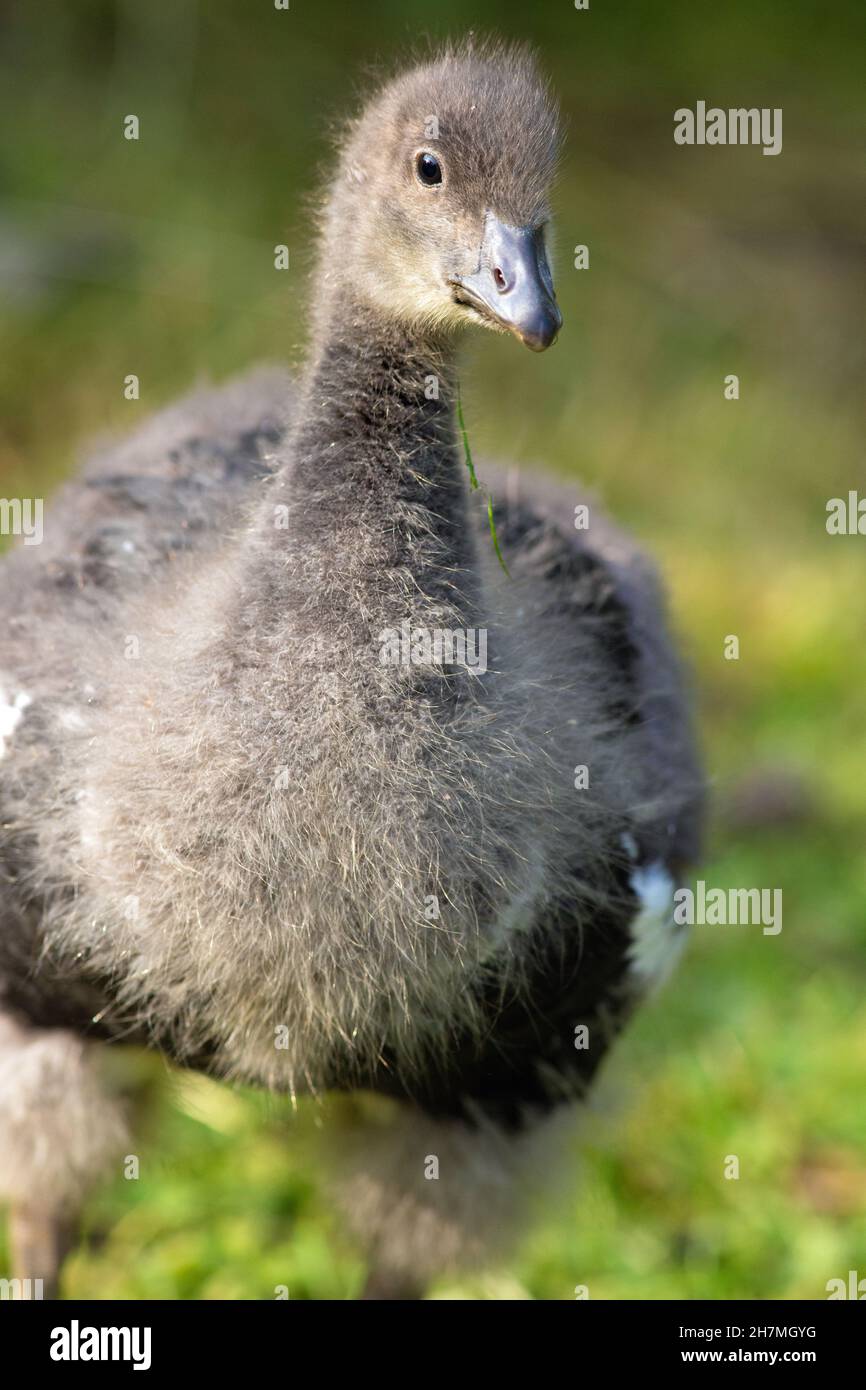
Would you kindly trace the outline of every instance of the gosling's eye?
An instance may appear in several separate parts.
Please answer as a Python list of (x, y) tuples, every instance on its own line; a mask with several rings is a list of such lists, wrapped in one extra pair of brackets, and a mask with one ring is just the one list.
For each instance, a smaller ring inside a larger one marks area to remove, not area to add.
[(442, 183), (442, 170), (439, 160), (432, 154), (428, 152), (422, 152), (416, 158), (416, 171), (420, 182), (426, 186), (433, 186)]

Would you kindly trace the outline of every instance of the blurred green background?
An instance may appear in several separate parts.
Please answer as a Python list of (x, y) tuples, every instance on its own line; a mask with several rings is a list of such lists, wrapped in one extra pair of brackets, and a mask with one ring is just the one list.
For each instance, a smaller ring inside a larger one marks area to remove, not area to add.
[[(558, 3), (292, 0), (289, 12), (238, 0), (81, 0), (7, 4), (0, 24), (0, 493), (47, 495), (94, 432), (128, 427), (204, 375), (220, 379), (260, 359), (301, 359), (311, 206), (328, 172), (330, 122), (351, 110), (373, 67), (471, 27), (536, 41), (570, 127), (557, 203), (557, 283), (566, 325), (557, 349), (538, 360), (490, 334), (469, 342), (462, 393), (475, 451), (581, 478), (658, 556), (694, 677), (715, 809), (703, 876), (710, 885), (782, 887), (785, 929), (774, 938), (753, 927), (699, 927), (680, 973), (624, 1037), (575, 1146), (566, 1188), (540, 1205), (531, 1235), (505, 1269), (437, 1288), (439, 1297), (568, 1299), (584, 1283), (593, 1298), (824, 1298), (827, 1279), (866, 1272), (866, 855), (866, 583), (866, 538), (826, 535), (826, 500), (866, 486), (863, 450), (864, 176), (866, 17), (861, 3), (592, 3), (588, 13)], [(132, 1056), (114, 1063), (139, 1092), (141, 1180), (117, 1182), (89, 1205), (86, 1236), (67, 1267), (66, 1292), (76, 1297), (267, 1298), (283, 1283), (294, 1298), (352, 1297), (365, 1273), (327, 1209), (298, 1141), (305, 1123), (282, 1102), (169, 1072), (158, 1059)], [(696, 103), (784, 108), (784, 150), (774, 159), (753, 148), (677, 148), (672, 111)], [(291, 271), (273, 271), (273, 245), (291, 246)], [(123, 400), (126, 373), (141, 377), (141, 402)], [(575, 244), (590, 246), (590, 270), (571, 268)], [(142, 122), (137, 144), (121, 137), (126, 113)], [(728, 633), (740, 636), (740, 661), (722, 659)], [(724, 400), (723, 378), (740, 375), (740, 400)], [(724, 1180), (727, 1154), (739, 1156), (740, 1180)]]

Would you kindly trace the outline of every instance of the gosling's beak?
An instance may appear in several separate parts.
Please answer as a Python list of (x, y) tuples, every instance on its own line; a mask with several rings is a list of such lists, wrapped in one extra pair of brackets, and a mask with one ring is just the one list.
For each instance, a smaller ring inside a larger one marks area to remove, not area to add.
[(456, 299), (515, 334), (533, 351), (542, 351), (552, 344), (562, 324), (562, 317), (555, 300), (552, 279), (540, 230), (510, 226), (489, 213), (486, 217), (478, 270), (472, 274), (451, 277)]

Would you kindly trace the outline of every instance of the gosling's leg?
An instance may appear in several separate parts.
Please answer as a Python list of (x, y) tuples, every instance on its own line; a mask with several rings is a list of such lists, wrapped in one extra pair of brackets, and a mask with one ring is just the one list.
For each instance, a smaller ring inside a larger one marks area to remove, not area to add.
[(58, 1297), (60, 1271), (62, 1263), (74, 1243), (74, 1223), (49, 1212), (18, 1204), (12, 1207), (9, 1214), (9, 1238), (12, 1274), (17, 1297), (33, 1299), (54, 1299)]
[(424, 1297), (424, 1289), (422, 1285), (404, 1274), (399, 1277), (392, 1273), (374, 1269), (369, 1274), (363, 1290), (358, 1297), (362, 1300), (417, 1301)]
[(19, 1291), (26, 1298), (56, 1298), (60, 1266), (70, 1246), (74, 1217), (88, 1191), (119, 1162), (128, 1141), (121, 1106), (103, 1089), (90, 1047), (68, 1030), (34, 1028), (23, 1018), (0, 1010), (0, 1202), (8, 1206), (13, 1277), (26, 1281)]

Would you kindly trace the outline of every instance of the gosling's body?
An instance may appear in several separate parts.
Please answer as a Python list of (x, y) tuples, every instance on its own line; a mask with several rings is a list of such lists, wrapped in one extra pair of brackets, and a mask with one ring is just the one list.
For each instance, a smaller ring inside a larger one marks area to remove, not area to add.
[[(13, 725), (0, 768), (6, 887), (0, 912), (0, 998), (19, 1078), (29, 1048), (55, 1049), (67, 1090), (91, 1085), (75, 1035), (146, 1042), (186, 1065), (286, 1092), (381, 1091), (401, 1107), (344, 1181), (351, 1213), (387, 1275), (422, 1278), (479, 1247), (470, 1207), (492, 1199), (490, 1162), (508, 1170), (527, 1128), (585, 1089), (618, 1026), (675, 955), (680, 940), (669, 915), (672, 878), (692, 854), (698, 781), (676, 672), (645, 563), (597, 517), (585, 536), (572, 528), (575, 498), (499, 492), (498, 531), (511, 578), (504, 577), (468, 480), (455, 429), (455, 322), (479, 296), (493, 201), (515, 257), (527, 253), (506, 219), (538, 225), (556, 137), (546, 99), (525, 59), (498, 51), (451, 55), (389, 87), (349, 138), (325, 225), (314, 346), (298, 387), (271, 373), (168, 411), (71, 487), (40, 559), (23, 549), (5, 563), (10, 622), (0, 645), (0, 678)], [(466, 162), (461, 205), (417, 203), (450, 291), (433, 296), (426, 259), (406, 251), (417, 189), (406, 184), (393, 207), (382, 189), (397, 156), (415, 158), (414, 121), (437, 108), (452, 136), (449, 192), (455, 196), (459, 150)], [(61, 1212), (85, 1187), (83, 1168), (110, 1156), (121, 1132), (115, 1110), (97, 1100), (83, 1152), (39, 1175), (44, 1208)], [(41, 1197), (12, 1178), (36, 1139), (23, 1088), (0, 1063), (0, 1112), (16, 1118), (0, 1141), (0, 1186), (31, 1212)], [(388, 633), (484, 632), (487, 669), (388, 660)], [(542, 279), (530, 310), (493, 301), (500, 322), (536, 345), (556, 329)], [(507, 178), (494, 157), (504, 126), (523, 153)], [(437, 1184), (423, 1181), (428, 1154), (451, 1154)], [(473, 140), (480, 108), (496, 137), (490, 150)], [(470, 222), (483, 190), (481, 270)], [(391, 146), (368, 139), (376, 118), (396, 132)], [(333, 250), (354, 215), (355, 255)], [(380, 190), (374, 209), (356, 199), (365, 186)]]

